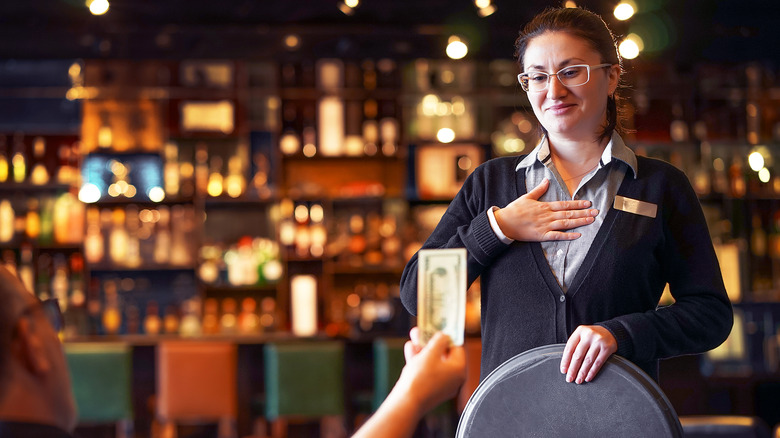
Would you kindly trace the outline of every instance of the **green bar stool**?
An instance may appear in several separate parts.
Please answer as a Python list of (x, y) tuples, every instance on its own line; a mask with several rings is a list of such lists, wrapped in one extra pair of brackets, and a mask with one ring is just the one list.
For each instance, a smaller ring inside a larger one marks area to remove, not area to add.
[(79, 425), (86, 426), (112, 423), (116, 423), (116, 436), (120, 438), (133, 437), (132, 380), (132, 354), (130, 345), (120, 343), (66, 343), (64, 347), (70, 375), (74, 397), (77, 405), (79, 416)]
[(378, 338), (373, 343), (374, 373), (374, 386), (372, 407), (375, 412), (387, 396), (397, 381), (405, 364), (405, 359), (403, 350), (406, 338)]
[(338, 341), (303, 341), (299, 342), (269, 343), (264, 346), (265, 415), (271, 423), (271, 435), (275, 438), (287, 436), (288, 423), (318, 419), (320, 423), (320, 436), (344, 436), (346, 432), (343, 424), (344, 406), (344, 344)]

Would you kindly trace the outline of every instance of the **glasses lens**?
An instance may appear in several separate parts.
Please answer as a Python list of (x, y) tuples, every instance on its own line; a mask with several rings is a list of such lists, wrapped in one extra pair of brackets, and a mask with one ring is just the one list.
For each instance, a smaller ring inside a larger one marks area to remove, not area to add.
[(524, 90), (533, 92), (538, 91), (542, 91), (546, 88), (548, 81), (549, 75), (545, 73), (539, 72), (527, 72), (519, 75), (519, 78)]
[(63, 329), (63, 317), (60, 308), (59, 303), (57, 299), (47, 299), (41, 303), (45, 314), (48, 320), (54, 329), (57, 333)]
[(588, 66), (571, 66), (559, 71), (557, 75), (561, 83), (565, 86), (577, 86), (582, 85), (588, 82), (589, 76)]

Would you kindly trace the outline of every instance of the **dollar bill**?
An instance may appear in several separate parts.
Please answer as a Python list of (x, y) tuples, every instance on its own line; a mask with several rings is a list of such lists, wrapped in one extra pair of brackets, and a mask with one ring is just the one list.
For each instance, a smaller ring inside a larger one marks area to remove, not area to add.
[(467, 253), (463, 247), (453, 249), (430, 249), (420, 250), (418, 254), (418, 317), (417, 324), (419, 331), (421, 344), (425, 345), (437, 331), (442, 331), (450, 337), (453, 345), (463, 345), (464, 339), (466, 298), (467, 286)]

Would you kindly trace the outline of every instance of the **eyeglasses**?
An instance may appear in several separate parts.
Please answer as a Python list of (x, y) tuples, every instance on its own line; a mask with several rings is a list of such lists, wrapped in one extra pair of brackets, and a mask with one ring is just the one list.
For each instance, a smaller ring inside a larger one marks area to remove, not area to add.
[(54, 330), (54, 331), (58, 333), (62, 331), (64, 327), (64, 319), (59, 304), (59, 300), (55, 298), (40, 301), (36, 299), (36, 302), (25, 307), (18, 317), (21, 318), (29, 315), (37, 310), (41, 310)]
[(556, 76), (561, 84), (566, 87), (574, 87), (584, 85), (589, 81), (591, 69), (596, 69), (609, 67), (613, 64), (606, 63), (597, 65), (572, 65), (564, 68), (553, 74), (543, 72), (533, 71), (523, 72), (518, 75), (518, 79), (524, 91), (529, 92), (540, 92), (546, 90), (550, 81), (550, 76)]

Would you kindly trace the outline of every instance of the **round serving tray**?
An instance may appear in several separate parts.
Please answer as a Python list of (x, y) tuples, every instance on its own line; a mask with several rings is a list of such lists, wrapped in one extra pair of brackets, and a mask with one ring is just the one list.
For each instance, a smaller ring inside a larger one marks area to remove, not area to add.
[(469, 400), (460, 419), (456, 438), (547, 437), (683, 437), (682, 428), (673, 407), (654, 380), (631, 362), (613, 354), (593, 381), (583, 384), (567, 383), (559, 368), (564, 347), (563, 343), (535, 348), (513, 357), (497, 368), (483, 380)]

